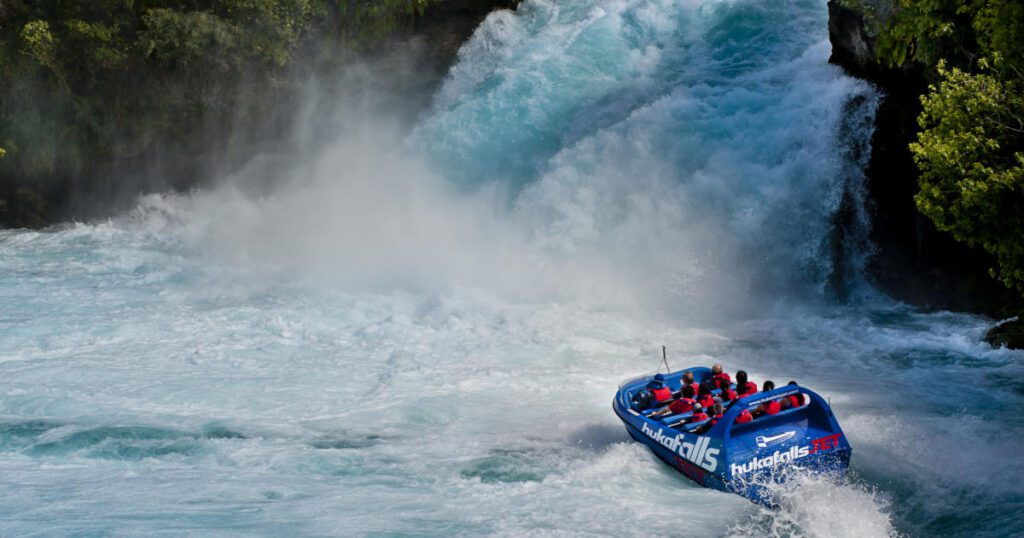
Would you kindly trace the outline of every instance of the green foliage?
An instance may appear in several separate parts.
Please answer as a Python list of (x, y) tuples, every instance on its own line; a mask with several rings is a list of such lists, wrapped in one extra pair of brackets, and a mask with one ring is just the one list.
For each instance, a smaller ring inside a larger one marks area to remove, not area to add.
[(25, 24), (21, 32), (21, 38), (25, 44), (26, 51), (34, 57), (39, 64), (52, 68), (57, 65), (56, 54), (56, 40), (50, 30), (50, 25), (45, 21), (39, 20), (35, 20)]
[(915, 62), (933, 65), (952, 52), (957, 53), (973, 46), (974, 34), (970, 24), (969, 12), (975, 9), (976, 0), (961, 1), (957, 0), (895, 0), (895, 10), (879, 40), (877, 50), (881, 60), (892, 66)]
[(0, 150), (0, 190), (23, 184), (40, 193), (101, 189), (111, 170), (144, 169), (159, 158), (168, 175), (189, 177), (213, 155), (223, 156), (272, 132), (289, 116), (288, 100), (298, 93), (302, 74), (340, 63), (350, 51), (382, 37), (424, 10), (429, 0), (0, 0), (0, 142), (6, 150)]
[(894, 0), (894, 10), (880, 36), (877, 49), (880, 60), (891, 66), (899, 66), (914, 62), (934, 67), (943, 59), (957, 67), (969, 66), (979, 58), (1000, 55), (1007, 64), (1020, 68), (1024, 53), (1024, 5), (1017, 0)]
[(919, 210), (942, 230), (952, 233), (957, 240), (983, 248), (994, 255), (998, 266), (990, 271), (1007, 286), (1024, 294), (1024, 103), (1024, 4), (1017, 0), (894, 0), (894, 9), (878, 39), (879, 60), (892, 66), (920, 65), (935, 82), (922, 98), (923, 110), (919, 118), (920, 132), (910, 148), (920, 172), (920, 191), (915, 199)]
[(350, 0), (341, 0), (339, 8), (338, 28), (342, 36), (351, 41), (362, 42), (371, 41), (394, 31), (402, 20), (406, 20), (421, 15), (429, 5), (437, 0), (379, 0), (371, 2), (362, 2)]
[(1020, 80), (1003, 80), (989, 71), (975, 75), (956, 68), (948, 70), (941, 61), (938, 68), (942, 81), (922, 99), (924, 109), (919, 120), (922, 130), (911, 150), (921, 171), (919, 193), (915, 198), (919, 209), (941, 229), (950, 232), (959, 240), (971, 245), (978, 246), (995, 255), (999, 267), (992, 272), (1009, 287), (1024, 292), (1024, 149), (1024, 99)]

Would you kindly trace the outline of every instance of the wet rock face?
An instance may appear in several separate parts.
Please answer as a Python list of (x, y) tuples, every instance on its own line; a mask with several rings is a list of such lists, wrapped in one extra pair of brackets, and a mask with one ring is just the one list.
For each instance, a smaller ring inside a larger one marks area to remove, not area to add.
[(997, 325), (986, 334), (985, 340), (994, 347), (999, 347), (1004, 346), (1011, 349), (1024, 349), (1024, 319), (1016, 318)]
[(849, 73), (862, 78), (869, 78), (869, 74), (877, 70), (877, 63), (875, 59), (874, 37), (869, 35), (863, 14), (842, 5), (835, 0), (831, 0), (828, 4), (829, 14), (829, 31), (830, 41), (834, 49), (830, 62), (844, 67)]

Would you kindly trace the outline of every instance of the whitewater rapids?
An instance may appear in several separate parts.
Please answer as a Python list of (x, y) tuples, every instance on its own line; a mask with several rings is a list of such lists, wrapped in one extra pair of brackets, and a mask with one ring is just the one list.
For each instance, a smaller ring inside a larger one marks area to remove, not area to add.
[[(492, 13), (466, 45), (429, 111), (410, 126), (362, 100), (337, 107), (343, 120), (334, 137), (257, 183), (259, 162), (202, 193), (144, 197), (133, 212), (104, 222), (70, 224), (42, 231), (0, 232), (0, 535), (539, 536), (687, 534), (804, 536), (1003, 535), (1021, 526), (1023, 354), (990, 348), (980, 340), (987, 320), (949, 313), (923, 314), (882, 297), (858, 276), (871, 245), (849, 237), (841, 268), (832, 255), (836, 214), (845, 196), (861, 204), (850, 229), (864, 233), (860, 151), (868, 142), (877, 94), (829, 64), (824, 1), (526, 0), (517, 11)], [(739, 497), (699, 488), (631, 441), (609, 407), (619, 380), (656, 368), (665, 343), (673, 366), (721, 360), (729, 370), (748, 369), (753, 380), (798, 381), (829, 398), (854, 449), (851, 477), (841, 484), (801, 477), (779, 492), (784, 508), (769, 512)], [(828, 290), (836, 272), (847, 275), (851, 295), (840, 301)]]

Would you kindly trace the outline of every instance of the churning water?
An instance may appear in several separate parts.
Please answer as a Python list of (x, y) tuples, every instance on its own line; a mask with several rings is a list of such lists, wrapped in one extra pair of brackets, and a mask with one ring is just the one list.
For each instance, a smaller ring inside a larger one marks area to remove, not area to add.
[[(827, 63), (826, 4), (819, 0), (526, 0), (518, 11), (493, 13), (464, 48), (429, 112), (408, 128), (377, 108), (346, 105), (336, 138), (253, 189), (252, 169), (194, 196), (146, 197), (132, 213), (106, 222), (0, 234), (0, 535), (552, 535), (773, 535), (786, 536), (1009, 535), (1024, 525), (1023, 356), (981, 343), (985, 320), (953, 313), (922, 314), (878, 296), (856, 276), (865, 255), (862, 215), (855, 211), (838, 239), (835, 218), (844, 197), (860, 207), (861, 162), (877, 95)], [(630, 441), (609, 406), (619, 380), (655, 368), (663, 342), (675, 367), (721, 360), (731, 370), (746, 368), (757, 381), (796, 379), (829, 397), (854, 449), (852, 473), (844, 484), (802, 477), (778, 491), (784, 507), (769, 512), (737, 496), (698, 488)], [(839, 302), (828, 289), (838, 273), (854, 293)]]

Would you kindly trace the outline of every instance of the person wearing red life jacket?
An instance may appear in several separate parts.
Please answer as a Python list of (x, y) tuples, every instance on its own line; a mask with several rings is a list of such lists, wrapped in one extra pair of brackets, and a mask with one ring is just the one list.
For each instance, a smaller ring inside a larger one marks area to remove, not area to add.
[(692, 387), (688, 386), (684, 386), (680, 398), (672, 402), (667, 406), (648, 415), (653, 418), (669, 415), (681, 414), (690, 412), (696, 404)]
[(712, 379), (715, 388), (722, 389), (731, 385), (731, 380), (730, 375), (724, 372), (721, 364), (715, 364), (712, 368)]
[(691, 412), (696, 404), (694, 391), (692, 386), (684, 386), (681, 392), (681, 397), (670, 405), (669, 408), (672, 414), (681, 414)]
[[(767, 415), (772, 415), (776, 414), (782, 410), (781, 403), (777, 400), (772, 400), (759, 406), (757, 410), (754, 414), (757, 416), (762, 414)], [(775, 388), (774, 382), (768, 380), (763, 383), (762, 392), (768, 392), (774, 390)]]
[(701, 384), (698, 393), (697, 402), (706, 409), (710, 409), (715, 403), (714, 398), (711, 393), (712, 387), (712, 383), (709, 381)]
[(665, 403), (672, 399), (672, 390), (665, 384), (663, 375), (659, 373), (655, 375), (654, 379), (649, 383), (648, 388), (650, 389), (656, 403), (661, 404)]
[(711, 426), (717, 425), (717, 423), (722, 417), (724, 413), (724, 409), (723, 404), (717, 403), (712, 407), (711, 418)]
[(634, 404), (638, 410), (645, 410), (665, 403), (671, 400), (672, 396), (671, 390), (665, 383), (663, 374), (658, 373), (654, 377), (637, 395), (634, 399)]
[[(788, 396), (791, 408), (795, 408), (803, 406), (805, 402), (804, 394), (800, 393)], [(787, 384), (790, 386), (797, 386), (797, 383), (795, 381), (791, 381)]]
[(735, 421), (736, 424), (740, 424), (752, 422), (753, 418), (752, 414), (748, 410), (744, 409), (737, 417)]
[(724, 403), (730, 402), (736, 400), (738, 397), (736, 391), (731, 388), (726, 387), (721, 390), (719, 397), (722, 401)]
[(701, 422), (708, 419), (708, 415), (704, 412), (704, 408), (697, 402), (693, 407), (693, 413), (691, 417), (686, 421), (689, 423), (696, 423)]
[(694, 389), (694, 394), (697, 394), (699, 390), (699, 385), (695, 382), (693, 373), (688, 371), (682, 375), (681, 383), (683, 387), (690, 386)]
[(754, 382), (748, 380), (747, 373), (743, 370), (738, 370), (736, 376), (736, 391), (739, 397), (743, 397), (751, 395), (758, 391), (757, 386)]

